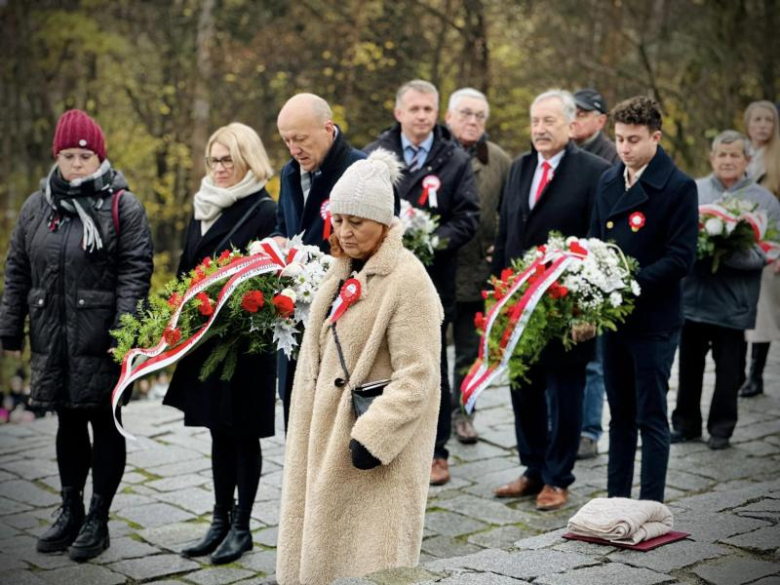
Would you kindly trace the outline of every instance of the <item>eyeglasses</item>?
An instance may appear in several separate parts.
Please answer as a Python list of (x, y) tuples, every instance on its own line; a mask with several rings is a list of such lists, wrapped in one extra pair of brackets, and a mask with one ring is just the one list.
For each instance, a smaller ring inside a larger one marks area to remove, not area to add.
[(69, 165), (73, 165), (77, 161), (85, 164), (91, 160), (96, 154), (91, 152), (77, 153), (67, 153), (61, 152), (57, 156), (61, 163), (66, 163)]
[(208, 155), (205, 159), (205, 163), (208, 168), (212, 170), (221, 164), (225, 170), (232, 170), (234, 166), (234, 162), (232, 157), (228, 156), (220, 158), (208, 157)]
[(486, 120), (487, 116), (485, 112), (474, 112), (465, 108), (464, 110), (457, 110), (459, 117), (464, 120), (467, 120), (473, 117), (476, 121), (480, 122), (484, 122)]

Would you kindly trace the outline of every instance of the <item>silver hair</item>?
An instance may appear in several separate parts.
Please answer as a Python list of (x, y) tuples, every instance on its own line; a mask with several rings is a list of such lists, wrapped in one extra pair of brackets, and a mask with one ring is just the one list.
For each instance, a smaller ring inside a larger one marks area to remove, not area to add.
[(404, 84), (399, 88), (396, 94), (395, 107), (396, 109), (400, 109), (402, 105), (402, 100), (403, 96), (407, 91), (412, 90), (425, 94), (435, 94), (437, 105), (439, 100), (439, 96), (437, 88), (430, 82), (420, 79), (415, 79)]
[(744, 156), (748, 158), (752, 156), (752, 146), (748, 137), (738, 131), (729, 129), (722, 132), (713, 139), (711, 152), (715, 153), (720, 144), (732, 144), (741, 141), (743, 145), (743, 150)]
[(448, 110), (454, 112), (459, 102), (464, 98), (472, 98), (481, 100), (485, 103), (486, 111), (485, 110), (486, 120), (489, 116), (489, 103), (485, 94), (473, 88), (461, 88), (450, 95), (448, 106)]
[(546, 99), (555, 98), (561, 102), (563, 112), (568, 122), (573, 122), (576, 117), (576, 104), (572, 94), (568, 91), (557, 89), (553, 89), (544, 92), (536, 97), (531, 105), (531, 109), (538, 103)]

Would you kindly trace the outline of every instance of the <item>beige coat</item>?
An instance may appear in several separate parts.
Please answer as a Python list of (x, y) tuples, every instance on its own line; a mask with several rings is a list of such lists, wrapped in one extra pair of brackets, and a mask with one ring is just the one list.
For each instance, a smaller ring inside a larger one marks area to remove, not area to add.
[[(343, 376), (327, 314), (340, 282), (349, 277), (350, 262), (340, 258), (324, 279), (314, 301), (300, 352), (294, 385), (286, 447), (277, 556), (277, 579), (281, 585), (329, 583), (338, 577), (357, 576), (388, 568), (418, 564), (439, 406), (440, 370), (440, 326), (443, 316), (440, 300), (422, 264), (401, 245), (401, 228), (396, 222), (382, 245), (357, 277), (362, 287), (361, 297), (338, 321), (338, 334), (353, 385), (390, 378), (391, 382), (357, 422), (352, 411), (350, 391), (335, 386), (334, 380)], [(361, 472), (352, 465), (349, 443), (352, 437), (364, 445), (383, 465)]]
[(757, 343), (780, 341), (780, 275), (774, 273), (773, 268), (770, 264), (763, 269), (755, 329), (746, 331), (746, 341)]

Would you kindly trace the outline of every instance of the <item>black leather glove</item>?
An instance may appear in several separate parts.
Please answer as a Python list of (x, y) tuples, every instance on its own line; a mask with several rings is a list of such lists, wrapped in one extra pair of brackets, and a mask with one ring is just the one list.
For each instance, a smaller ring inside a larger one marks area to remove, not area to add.
[(351, 452), (353, 466), (358, 469), (363, 470), (369, 470), (377, 467), (381, 465), (381, 461), (372, 455), (364, 445), (354, 439), (351, 439), (349, 445)]

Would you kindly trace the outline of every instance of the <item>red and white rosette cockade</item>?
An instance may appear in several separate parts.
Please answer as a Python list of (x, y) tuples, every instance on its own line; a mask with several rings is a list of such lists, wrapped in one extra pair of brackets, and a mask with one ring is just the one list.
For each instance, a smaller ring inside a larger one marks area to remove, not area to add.
[(331, 323), (334, 323), (341, 318), (348, 308), (360, 299), (361, 291), (361, 285), (359, 281), (353, 277), (344, 282), (338, 296), (332, 306), (330, 316)]
[(134, 381), (177, 362), (195, 348), (207, 335), (222, 308), (241, 283), (248, 279), (264, 274), (273, 273), (281, 274), (285, 267), (296, 258), (298, 250), (293, 247), (287, 255), (279, 247), (273, 239), (266, 239), (259, 242), (259, 252), (236, 260), (205, 278), (192, 285), (181, 298), (165, 330), (175, 332), (183, 307), (212, 285), (227, 280), (217, 297), (213, 312), (203, 326), (191, 337), (179, 345), (170, 347), (180, 340), (174, 336), (163, 334), (156, 346), (148, 349), (136, 348), (128, 351), (122, 362), (120, 378), (112, 392), (111, 401), (115, 424), (120, 433), (127, 438), (135, 440), (134, 436), (125, 431), (117, 417), (117, 411), (124, 393)]
[(320, 209), (320, 214), (323, 221), (323, 240), (327, 241), (330, 237), (332, 229), (332, 215), (330, 209), (330, 203), (329, 199), (322, 202)]
[(422, 179), (422, 184), (423, 190), (418, 200), (419, 205), (426, 205), (426, 202), (430, 208), (434, 208), (438, 207), (437, 193), (441, 186), (441, 180), (436, 175), (428, 175)]

